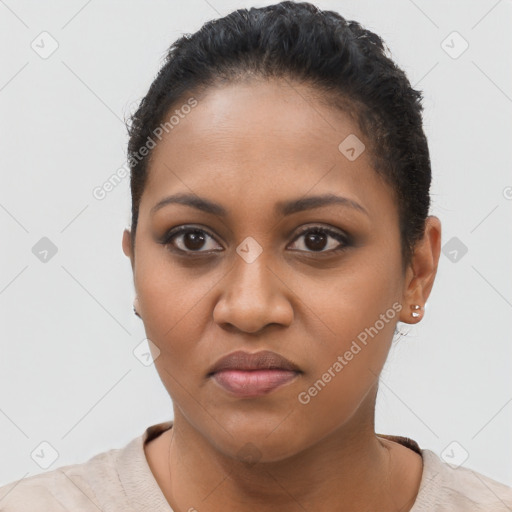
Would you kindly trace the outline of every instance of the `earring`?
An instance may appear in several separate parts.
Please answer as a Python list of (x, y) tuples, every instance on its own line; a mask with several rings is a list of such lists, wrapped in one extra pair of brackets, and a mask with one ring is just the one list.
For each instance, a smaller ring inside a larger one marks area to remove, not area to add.
[(135, 297), (133, 303), (133, 310), (134, 314), (140, 318), (142, 318), (141, 317), (136, 308), (136, 306), (138, 303), (138, 297)]
[(424, 309), (419, 305), (411, 305), (411, 309), (414, 311), (411, 311), (411, 316), (414, 318), (419, 318), (421, 315), (422, 314), (418, 311)]

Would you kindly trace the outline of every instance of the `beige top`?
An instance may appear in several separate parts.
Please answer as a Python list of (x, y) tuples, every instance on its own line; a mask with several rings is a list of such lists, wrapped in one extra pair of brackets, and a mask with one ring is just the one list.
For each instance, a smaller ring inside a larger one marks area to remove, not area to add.
[[(83, 463), (65, 466), (13, 482), (0, 488), (0, 512), (99, 512), (173, 512), (150, 470), (142, 445), (172, 427), (172, 422), (165, 422), (148, 427), (144, 434), (130, 441), (125, 447), (100, 453)], [(404, 445), (420, 454), (423, 459), (423, 471), (418, 495), (410, 512), (512, 512), (512, 489), (498, 482), (462, 466), (455, 469), (444, 462), (432, 451), (420, 448), (415, 441), (405, 437), (377, 434), (383, 437)]]

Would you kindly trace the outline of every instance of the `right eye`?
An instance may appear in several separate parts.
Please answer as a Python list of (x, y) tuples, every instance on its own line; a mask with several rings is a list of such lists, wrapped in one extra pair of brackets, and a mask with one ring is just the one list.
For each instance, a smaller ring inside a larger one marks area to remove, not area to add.
[[(214, 240), (214, 236), (202, 229), (196, 227), (182, 226), (172, 230), (166, 234), (162, 243), (171, 250), (180, 251), (183, 253), (204, 253), (219, 252), (219, 250), (212, 249), (206, 250), (198, 250), (204, 247), (205, 243), (210, 239)], [(209, 244), (213, 246), (215, 244)]]

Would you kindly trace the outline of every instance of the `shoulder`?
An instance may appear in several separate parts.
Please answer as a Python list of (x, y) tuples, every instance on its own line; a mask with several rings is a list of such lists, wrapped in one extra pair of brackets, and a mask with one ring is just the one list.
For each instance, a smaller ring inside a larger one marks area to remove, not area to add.
[(423, 466), (423, 473), (417, 498), (411, 512), (437, 511), (464, 512), (510, 512), (512, 508), (512, 488), (467, 467), (453, 467), (441, 459), (437, 454), (430, 450), (422, 449)]
[[(108, 492), (117, 503), (123, 500), (123, 492), (116, 468), (117, 459), (125, 449), (113, 449), (96, 455), (84, 463), (64, 466), (50, 471), (21, 479), (0, 487), (0, 512), (18, 512), (30, 510), (60, 512), (72, 510), (78, 510), (85, 512), (103, 510), (107, 497), (104, 495)], [(127, 502), (126, 511), (130, 508)]]

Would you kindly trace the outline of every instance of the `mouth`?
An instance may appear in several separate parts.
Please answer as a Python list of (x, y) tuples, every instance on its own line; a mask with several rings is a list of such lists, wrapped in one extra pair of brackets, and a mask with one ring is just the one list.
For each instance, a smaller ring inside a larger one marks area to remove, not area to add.
[(251, 354), (243, 351), (237, 351), (222, 358), (216, 363), (207, 375), (223, 389), (232, 395), (241, 398), (249, 398), (265, 395), (293, 381), (303, 373), (295, 364), (275, 352), (263, 351)]

